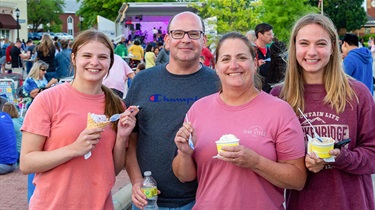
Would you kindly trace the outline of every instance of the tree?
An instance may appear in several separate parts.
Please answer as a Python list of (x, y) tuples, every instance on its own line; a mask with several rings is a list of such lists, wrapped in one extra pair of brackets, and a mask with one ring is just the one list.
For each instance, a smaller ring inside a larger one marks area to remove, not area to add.
[(39, 26), (42, 25), (47, 30), (51, 29), (49, 27), (55, 24), (57, 25), (62, 24), (61, 20), (59, 18), (59, 14), (63, 13), (64, 0), (28, 0), (27, 2), (28, 24), (32, 24), (32, 29), (33, 31), (37, 31)]
[(253, 11), (258, 5), (259, 7), (260, 2), (255, 0), (203, 0), (204, 6), (200, 7), (197, 5), (191, 5), (199, 11), (199, 14), (203, 19), (211, 17), (217, 17), (217, 33), (222, 34), (231, 31), (235, 31), (244, 32), (254, 27), (257, 21), (258, 23), (257, 14)]
[[(97, 15), (99, 15), (106, 18), (110, 20), (114, 20), (118, 17), (118, 12), (125, 0), (77, 0), (77, 2), (81, 2), (81, 6), (77, 12), (76, 15), (80, 15), (80, 16), (84, 17), (83, 26), (83, 28), (89, 28), (95, 26), (97, 23)], [(169, 0), (138, 0), (135, 2), (169, 2)]]
[[(323, 3), (324, 14), (331, 18), (336, 27), (338, 31), (342, 28), (344, 28), (348, 31), (351, 31), (362, 28), (362, 26), (366, 23), (367, 19), (365, 10), (362, 6), (364, 0), (324, 0)], [(309, 3), (314, 6), (318, 5), (318, 0), (310, 0)]]
[(117, 17), (118, 13), (118, 11), (121, 7), (123, 3), (123, 0), (110, 0), (112, 1), (104, 0), (77, 0), (77, 2), (81, 1), (81, 6), (77, 12), (76, 15), (80, 15), (80, 16), (84, 17), (83, 26), (83, 28), (91, 27), (97, 24), (97, 15), (99, 15), (111, 20), (113, 20)]
[(307, 0), (294, 0), (292, 4), (290, 0), (262, 0), (262, 4), (260, 9), (260, 13), (262, 22), (265, 22), (273, 26), (273, 31), (278, 39), (285, 42), (289, 40), (291, 30), (294, 24), (300, 17), (309, 13), (316, 12), (318, 11), (317, 7), (313, 7), (309, 4)]

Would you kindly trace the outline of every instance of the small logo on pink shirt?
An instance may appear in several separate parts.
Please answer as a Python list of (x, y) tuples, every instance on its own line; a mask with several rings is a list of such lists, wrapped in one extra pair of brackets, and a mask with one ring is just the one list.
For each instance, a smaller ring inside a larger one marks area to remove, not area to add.
[(257, 136), (262, 136), (262, 137), (266, 136), (266, 132), (259, 126), (253, 126), (246, 130), (243, 130), (243, 133), (247, 135), (254, 136), (254, 137)]

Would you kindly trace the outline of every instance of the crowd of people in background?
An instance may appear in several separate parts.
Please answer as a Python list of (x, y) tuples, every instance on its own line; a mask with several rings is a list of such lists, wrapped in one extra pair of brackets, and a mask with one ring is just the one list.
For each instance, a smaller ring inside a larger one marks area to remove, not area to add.
[[(284, 209), (337, 209), (356, 209), (373, 210), (375, 206), (371, 174), (375, 174), (375, 129), (375, 112), (373, 70), (374, 40), (371, 36), (367, 46), (356, 34), (347, 33), (341, 40), (330, 18), (317, 14), (309, 14), (302, 17), (294, 24), (288, 44), (275, 38), (273, 25), (260, 23), (246, 33), (228, 32), (219, 39), (214, 54), (208, 45), (204, 22), (196, 13), (182, 12), (171, 18), (165, 34), (155, 27), (152, 32), (154, 41), (149, 43), (131, 36), (115, 43), (102, 33), (94, 30), (84, 31), (73, 41), (53, 39), (45, 33), (39, 43), (3, 40), (2, 73), (18, 73), (27, 70), (22, 94), (27, 100), (28, 110), (24, 121), (12, 103), (4, 103), (0, 113), (0, 175), (14, 171), (19, 163), (23, 173), (34, 174), (35, 193), (30, 202), (30, 209), (48, 208), (53, 209), (68, 206), (92, 209), (113, 209), (110, 191), (116, 175), (125, 167), (132, 184), (132, 210), (143, 209), (147, 204), (146, 196), (141, 189), (144, 171), (150, 171), (158, 184), (158, 205), (160, 209)], [(307, 153), (307, 140), (316, 133), (339, 142), (350, 138), (350, 144), (328, 151), (335, 161), (321, 158), (314, 153)], [(87, 111), (109, 117), (120, 112), (120, 120), (105, 128), (86, 128)], [(215, 142), (224, 134), (232, 134), (240, 138), (240, 145), (223, 147), (218, 153)], [(71, 77), (71, 82), (58, 85), (58, 80)], [(83, 155), (92, 151), (92, 157), (86, 160)], [(79, 197), (85, 191), (86, 201)], [(10, 69), (4, 65), (8, 62), (12, 63)], [(49, 187), (53, 181), (54, 189)]]

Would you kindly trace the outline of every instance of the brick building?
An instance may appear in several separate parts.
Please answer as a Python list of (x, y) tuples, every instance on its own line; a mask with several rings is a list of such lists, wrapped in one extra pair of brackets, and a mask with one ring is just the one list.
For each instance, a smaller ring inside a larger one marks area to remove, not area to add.
[(63, 8), (64, 13), (59, 16), (59, 17), (62, 22), (62, 32), (65, 32), (74, 36), (81, 31), (80, 30), (81, 21), (79, 16), (76, 16), (76, 12), (79, 8), (81, 4), (78, 2), (77, 4), (76, 0), (65, 0), (65, 5)]

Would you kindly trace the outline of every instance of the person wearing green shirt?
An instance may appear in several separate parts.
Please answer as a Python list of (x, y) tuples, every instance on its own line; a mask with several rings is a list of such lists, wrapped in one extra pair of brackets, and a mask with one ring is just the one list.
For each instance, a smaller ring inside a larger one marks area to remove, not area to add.
[(116, 54), (123, 58), (124, 60), (126, 55), (127, 56), (128, 55), (128, 51), (126, 45), (125, 47), (125, 43), (126, 43), (124, 38), (122, 38), (120, 43), (119, 43), (115, 49), (114, 53), (115, 51), (115, 55)]

